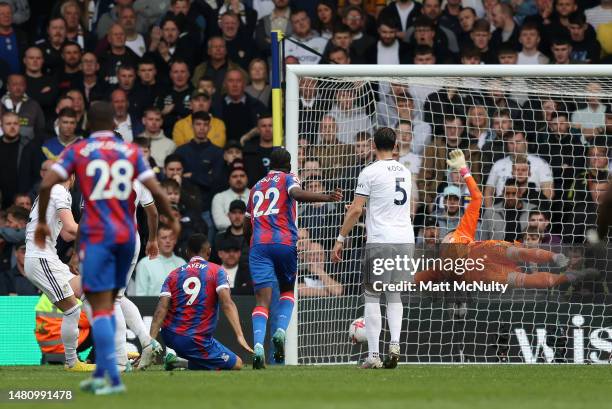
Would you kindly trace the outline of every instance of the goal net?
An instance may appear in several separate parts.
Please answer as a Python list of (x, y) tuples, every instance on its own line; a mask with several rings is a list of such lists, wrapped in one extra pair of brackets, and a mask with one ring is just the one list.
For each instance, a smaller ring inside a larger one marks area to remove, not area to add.
[[(378, 127), (391, 127), (397, 132), (399, 144), (398, 159), (413, 173), (411, 199), (416, 248), (415, 257), (437, 257), (441, 239), (456, 228), (471, 196), (461, 177), (447, 168), (446, 158), (451, 149), (462, 149), (484, 198), (475, 240), (505, 240), (564, 254), (569, 258), (569, 265), (563, 269), (552, 263), (516, 262), (516, 273), (525, 274), (506, 290), (467, 287), (439, 292), (430, 287), (401, 293), (404, 307), (401, 342), (402, 362), (425, 363), (472, 362), (550, 363), (557, 362), (588, 363), (608, 362), (612, 352), (612, 299), (608, 292), (612, 280), (607, 250), (585, 246), (588, 230), (596, 228), (598, 204), (608, 186), (610, 133), (612, 129), (612, 79), (602, 67), (560, 67), (532, 68), (467, 66), (444, 67), (288, 66), (286, 98), (287, 146), (293, 157), (293, 165), (306, 189), (321, 192), (341, 188), (345, 197), (341, 203), (305, 204), (298, 205), (299, 244), (297, 318), (293, 333), (294, 347), (288, 358), (299, 364), (349, 363), (362, 360), (367, 354), (367, 343), (352, 343), (348, 336), (350, 323), (363, 315), (364, 303), (360, 260), (367, 235), (362, 217), (346, 241), (342, 263), (331, 263), (331, 250), (345, 215), (345, 206), (352, 202), (359, 172), (374, 159), (372, 134)], [(389, 338), (383, 296), (381, 300), (383, 321), (380, 352), (386, 355)], [(501, 283), (506, 284), (507, 270), (498, 271)]]

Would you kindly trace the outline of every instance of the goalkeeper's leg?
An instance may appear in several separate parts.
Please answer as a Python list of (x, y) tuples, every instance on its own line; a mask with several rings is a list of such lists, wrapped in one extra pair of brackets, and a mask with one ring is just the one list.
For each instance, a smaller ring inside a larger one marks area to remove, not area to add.
[(557, 274), (545, 272), (535, 272), (531, 274), (527, 274), (516, 272), (512, 272), (508, 274), (507, 282), (511, 287), (518, 288), (522, 288), (543, 289), (556, 287), (566, 283), (572, 283), (586, 278), (592, 271), (588, 269), (581, 271), (574, 271), (564, 274)]

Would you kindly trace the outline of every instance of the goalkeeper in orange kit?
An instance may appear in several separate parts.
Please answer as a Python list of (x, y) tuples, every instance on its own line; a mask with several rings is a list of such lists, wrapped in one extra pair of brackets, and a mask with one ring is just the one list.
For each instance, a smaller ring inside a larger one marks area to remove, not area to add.
[(451, 152), (447, 161), (448, 165), (454, 170), (459, 172), (464, 179), (471, 195), (471, 200), (456, 230), (447, 234), (442, 240), (441, 258), (481, 260), (478, 268), (466, 269), (464, 274), (460, 275), (450, 271), (442, 271), (438, 269), (432, 269), (418, 272), (414, 278), (417, 285), (421, 282), (439, 281), (450, 280), (472, 282), (481, 281), (487, 283), (497, 283), (507, 284), (512, 288), (549, 288), (584, 278), (575, 273), (569, 274), (557, 274), (545, 272), (537, 272), (529, 274), (521, 273), (518, 263), (529, 262), (539, 264), (551, 264), (563, 268), (568, 265), (569, 260), (565, 255), (541, 249), (525, 247), (521, 244), (498, 240), (474, 241), (479, 218), (482, 199), (482, 194), (468, 168), (462, 151), (458, 149)]

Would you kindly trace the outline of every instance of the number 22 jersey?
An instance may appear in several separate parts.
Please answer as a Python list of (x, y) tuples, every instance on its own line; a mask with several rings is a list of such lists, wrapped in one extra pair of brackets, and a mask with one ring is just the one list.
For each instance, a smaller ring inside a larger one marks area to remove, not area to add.
[(255, 184), (251, 190), (247, 208), (247, 215), (251, 217), (252, 229), (251, 247), (258, 244), (281, 244), (291, 246), (296, 246), (297, 240), (296, 209), (297, 203), (289, 194), (290, 190), (300, 186), (300, 181), (296, 175), (273, 170)]

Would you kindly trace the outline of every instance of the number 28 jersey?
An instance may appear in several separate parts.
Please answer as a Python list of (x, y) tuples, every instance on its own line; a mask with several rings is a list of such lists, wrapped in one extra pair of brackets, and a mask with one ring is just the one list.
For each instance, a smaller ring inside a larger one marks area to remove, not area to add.
[(297, 203), (289, 194), (290, 190), (300, 186), (300, 181), (296, 175), (279, 171), (270, 171), (266, 176), (257, 182), (251, 190), (247, 206), (247, 216), (251, 218), (252, 230), (251, 246), (258, 244), (280, 244), (292, 246), (296, 246), (297, 242), (296, 208)]
[(366, 228), (367, 239), (366, 243), (391, 244), (411, 244), (415, 242), (413, 228), (411, 220), (410, 202), (412, 183), (410, 171), (402, 164), (394, 160), (378, 160), (363, 169), (359, 176), (355, 194), (367, 197)]
[(70, 174), (75, 173), (84, 199), (84, 209), (80, 224), (81, 236), (85, 243), (93, 243), (123, 244), (133, 239), (135, 232), (134, 214), (135, 210), (134, 200), (131, 196), (134, 178), (140, 181), (155, 177), (137, 145), (125, 142), (115, 136), (113, 132), (101, 131), (92, 134), (90, 138), (78, 142), (65, 149), (52, 169), (66, 180)]

